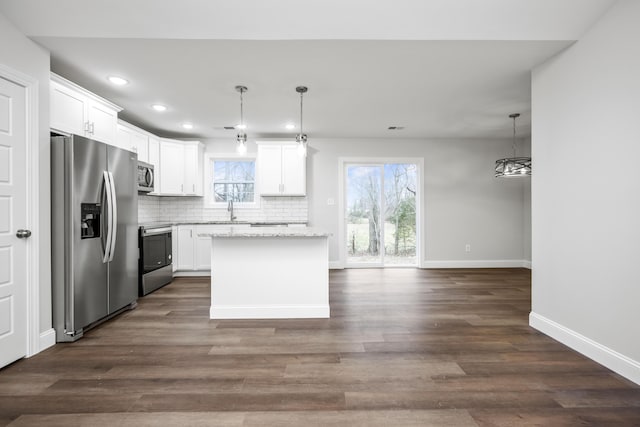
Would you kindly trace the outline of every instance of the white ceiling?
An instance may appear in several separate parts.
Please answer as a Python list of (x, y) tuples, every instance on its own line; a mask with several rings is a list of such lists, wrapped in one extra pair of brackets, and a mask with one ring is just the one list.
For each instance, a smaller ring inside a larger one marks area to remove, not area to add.
[[(245, 120), (249, 137), (273, 137), (295, 134), (284, 129), (285, 122), (299, 122), (299, 97), (294, 88), (300, 84), (310, 87), (304, 99), (304, 129), (310, 138), (337, 137), (387, 138), (462, 137), (509, 137), (511, 130), (510, 112), (523, 113), (518, 123), (519, 135), (530, 131), (530, 70), (577, 40), (612, 4), (614, 0), (341, 0), (308, 1), (294, 0), (135, 0), (86, 1), (82, 0), (0, 0), (0, 12), (30, 37), (51, 51), (52, 70), (123, 107), (122, 118), (165, 137), (235, 137), (235, 131), (220, 129), (239, 122), (239, 95), (233, 88), (240, 83), (250, 88), (245, 95)], [(113, 87), (105, 78), (112, 73), (127, 78), (131, 83), (124, 87)], [(151, 110), (151, 103), (165, 103), (170, 109), (162, 114)], [(192, 131), (184, 131), (179, 125), (187, 120), (195, 125)], [(405, 126), (403, 131), (388, 131), (387, 126)]]

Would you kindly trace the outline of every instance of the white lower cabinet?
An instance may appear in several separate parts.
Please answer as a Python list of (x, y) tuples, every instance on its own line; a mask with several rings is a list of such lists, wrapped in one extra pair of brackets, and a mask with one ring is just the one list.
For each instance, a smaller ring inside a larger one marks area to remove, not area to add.
[(178, 253), (178, 227), (176, 226), (172, 226), (172, 271), (175, 273), (177, 270), (179, 260)]
[(176, 227), (178, 231), (176, 234), (177, 238), (176, 249), (177, 256), (176, 269), (178, 271), (193, 271), (195, 268), (195, 250), (194, 237), (195, 225), (180, 225)]
[[(177, 226), (177, 232), (174, 232), (174, 238), (177, 236), (175, 247), (174, 263), (176, 275), (210, 275), (211, 265), (211, 237), (201, 237), (199, 234), (215, 231), (217, 229), (225, 229), (231, 226), (227, 224), (188, 224)], [(232, 227), (248, 227), (248, 224), (236, 224)]]
[[(195, 241), (195, 258), (194, 256), (196, 270), (204, 270), (211, 271), (211, 237), (201, 237), (196, 234)], [(198, 227), (199, 228), (198, 233), (210, 231), (211, 227), (207, 229), (202, 228)]]

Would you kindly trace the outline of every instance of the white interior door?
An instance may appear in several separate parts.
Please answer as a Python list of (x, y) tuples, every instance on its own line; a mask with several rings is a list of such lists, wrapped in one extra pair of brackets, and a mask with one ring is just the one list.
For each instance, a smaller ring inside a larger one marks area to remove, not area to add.
[(26, 184), (27, 180), (26, 163), (26, 89), (5, 79), (0, 77), (0, 368), (26, 355), (27, 349), (27, 236), (31, 233), (26, 230), (27, 206)]

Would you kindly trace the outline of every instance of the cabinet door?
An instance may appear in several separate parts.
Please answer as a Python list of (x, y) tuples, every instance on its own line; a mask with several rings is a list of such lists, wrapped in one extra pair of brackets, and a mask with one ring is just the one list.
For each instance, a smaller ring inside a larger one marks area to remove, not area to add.
[(170, 194), (181, 195), (184, 191), (184, 148), (183, 144), (166, 141), (160, 141), (160, 165), (161, 167), (159, 175), (156, 171), (156, 177), (159, 177), (160, 185), (162, 194)]
[(177, 269), (179, 260), (178, 243), (178, 227), (176, 226), (172, 226), (172, 270), (174, 273)]
[(302, 196), (306, 195), (306, 157), (299, 155), (297, 145), (282, 145), (282, 181), (283, 187), (282, 195), (295, 196)]
[(198, 190), (201, 185), (198, 185), (198, 179), (200, 166), (199, 165), (198, 146), (196, 145), (188, 144), (184, 146), (184, 193), (190, 195), (198, 195)]
[(118, 124), (117, 129), (116, 140), (114, 145), (121, 148), (133, 151), (131, 147), (131, 132), (128, 128)]
[(278, 145), (259, 145), (258, 150), (259, 176), (259, 190), (262, 195), (280, 195), (282, 190), (282, 175), (281, 171), (282, 165), (282, 160), (281, 147)]
[(207, 227), (196, 227), (197, 231), (195, 241), (196, 248), (195, 249), (196, 256), (195, 257), (195, 270), (211, 270), (211, 237), (201, 237), (197, 236), (197, 234), (209, 231)]
[(50, 126), (52, 129), (84, 136), (86, 128), (88, 124), (85, 115), (85, 108), (86, 98), (80, 94), (55, 82), (51, 82), (50, 99)]
[(104, 105), (94, 102), (88, 102), (88, 119), (90, 123), (89, 134), (91, 138), (103, 142), (113, 145), (116, 143), (117, 121), (117, 112), (114, 110)]
[(177, 239), (177, 270), (194, 270), (195, 264), (194, 241), (194, 230), (193, 226), (178, 226)]
[(148, 141), (148, 137), (144, 134), (136, 132), (132, 132), (131, 137), (131, 150), (138, 153), (138, 161), (149, 162)]

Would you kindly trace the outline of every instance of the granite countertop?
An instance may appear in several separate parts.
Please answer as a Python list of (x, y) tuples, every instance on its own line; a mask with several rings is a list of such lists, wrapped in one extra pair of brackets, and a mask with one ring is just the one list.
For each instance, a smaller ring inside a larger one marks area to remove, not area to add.
[(187, 220), (183, 221), (159, 221), (139, 223), (139, 226), (146, 229), (163, 227), (167, 226), (188, 225), (252, 225), (265, 226), (274, 225), (272, 226), (292, 224), (293, 225), (306, 225), (307, 221), (231, 221), (209, 220)]
[(227, 227), (211, 232), (197, 234), (200, 237), (327, 237), (331, 235), (331, 233), (312, 227)]

